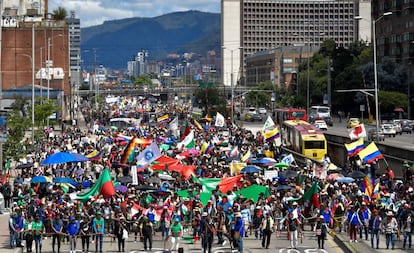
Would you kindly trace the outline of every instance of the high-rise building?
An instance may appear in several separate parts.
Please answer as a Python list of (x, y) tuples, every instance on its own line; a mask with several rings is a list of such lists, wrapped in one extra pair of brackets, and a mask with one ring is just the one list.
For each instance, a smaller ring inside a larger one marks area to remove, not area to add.
[(72, 87), (78, 86), (82, 84), (81, 71), (80, 63), (81, 61), (81, 36), (80, 19), (75, 17), (75, 12), (71, 10), (70, 17), (66, 19), (67, 25), (68, 23), (69, 32), (70, 46), (69, 44), (70, 49), (69, 54), (70, 76), (70, 80)]
[(246, 58), (258, 52), (280, 47), (291, 46), (295, 44), (301, 44), (311, 48), (318, 48), (325, 39), (334, 39), (338, 46), (347, 46), (358, 39), (358, 22), (353, 18), (359, 15), (360, 0), (315, 0), (311, 1), (297, 0), (222, 0), (222, 57), (223, 61), (222, 72), (223, 83), (228, 86), (239, 83), (245, 84)]

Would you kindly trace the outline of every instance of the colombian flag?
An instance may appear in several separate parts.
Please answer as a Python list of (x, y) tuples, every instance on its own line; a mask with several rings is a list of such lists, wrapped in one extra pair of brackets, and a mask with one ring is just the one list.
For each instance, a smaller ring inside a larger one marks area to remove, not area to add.
[(203, 128), (201, 124), (196, 120), (194, 120), (194, 125), (199, 131), (203, 130)]
[(280, 133), (278, 128), (277, 127), (272, 130), (264, 133), (264, 137), (266, 142), (270, 142), (276, 139), (280, 138)]
[(167, 114), (166, 114), (162, 116), (157, 118), (157, 123), (160, 123), (165, 122), (169, 119), (169, 115)]
[(361, 150), (358, 154), (360, 158), (365, 164), (369, 164), (373, 162), (377, 159), (382, 159), (383, 157), (383, 156), (373, 141), (368, 146)]
[(347, 150), (348, 157), (351, 157), (358, 154), (362, 149), (363, 151), (364, 146), (364, 142), (363, 138), (359, 138), (357, 141), (347, 144), (345, 144), (345, 147)]

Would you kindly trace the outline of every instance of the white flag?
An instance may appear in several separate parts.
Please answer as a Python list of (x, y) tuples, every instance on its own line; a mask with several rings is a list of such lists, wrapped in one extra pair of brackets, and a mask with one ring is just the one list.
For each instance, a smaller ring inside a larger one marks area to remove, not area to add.
[(275, 124), (270, 115), (269, 114), (264, 124), (263, 129), (264, 130), (265, 130), (271, 127), (275, 126)]
[(138, 155), (136, 161), (137, 159), (138, 164), (143, 165), (149, 164), (160, 157), (161, 155), (161, 153), (155, 141), (152, 144), (147, 147)]
[(169, 124), (169, 128), (172, 132), (176, 132), (178, 129), (178, 117), (175, 117)]
[(218, 112), (217, 111), (216, 117), (215, 126), (220, 127), (224, 127), (225, 125), (225, 119), (223, 115), (222, 115)]
[(281, 160), (281, 163), (288, 164), (286, 165), (291, 165), (294, 160), (295, 162), (295, 160), (292, 154), (290, 154), (286, 156)]
[(132, 181), (132, 185), (138, 185), (137, 167), (138, 166), (133, 165), (135, 166), (131, 166), (131, 170), (130, 173), (131, 171)]
[(365, 138), (367, 135), (364, 125), (365, 124), (360, 124), (348, 130), (349, 132), (349, 136), (351, 140), (355, 140), (361, 138)]

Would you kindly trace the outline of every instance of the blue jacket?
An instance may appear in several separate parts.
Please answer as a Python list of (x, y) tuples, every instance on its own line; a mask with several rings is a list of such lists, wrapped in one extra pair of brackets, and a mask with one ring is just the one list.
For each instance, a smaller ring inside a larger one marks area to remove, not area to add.
[(240, 235), (240, 237), (243, 237), (244, 233), (244, 229), (243, 222), (242, 218), (236, 218), (235, 223), (235, 231), (239, 231)]
[(74, 235), (78, 234), (79, 228), (79, 224), (77, 220), (74, 221), (76, 222), (69, 222), (67, 226), (66, 231), (69, 235)]

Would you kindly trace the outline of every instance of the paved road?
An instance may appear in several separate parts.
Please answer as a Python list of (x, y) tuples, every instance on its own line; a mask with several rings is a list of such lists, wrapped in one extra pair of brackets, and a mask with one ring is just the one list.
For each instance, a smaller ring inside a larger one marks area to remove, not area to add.
[[(297, 249), (289, 249), (289, 242), (286, 238), (286, 233), (281, 233), (277, 238), (276, 233), (273, 233), (269, 249), (263, 249), (261, 246), (261, 241), (254, 238), (254, 235), (244, 239), (244, 252), (251, 253), (261, 252), (268, 253), (272, 253), (276, 252), (283, 253), (314, 253), (318, 252), (323, 253), (336, 253), (343, 252), (335, 243), (329, 235), (325, 245), (325, 249), (316, 249), (317, 243), (315, 237), (312, 232), (306, 231), (302, 242), (298, 245)], [(0, 229), (0, 252), (4, 253), (21, 252), (22, 248), (10, 249), (8, 245), (8, 238), (9, 240), (7, 225), (9, 214), (0, 215), (0, 226), (5, 229)], [(127, 241), (125, 251), (126, 252), (135, 253), (133, 252), (145, 253), (150, 251), (144, 251), (143, 244), (139, 242), (135, 243), (132, 234)], [(196, 253), (201, 253), (202, 251), (201, 243), (198, 240), (195, 244), (191, 244), (182, 240), (181, 246), (185, 252)], [(117, 242), (108, 237), (105, 237), (104, 242), (104, 248), (103, 252), (118, 252)], [(164, 248), (164, 244), (158, 232), (154, 238), (153, 247), (151, 253), (162, 253)], [(213, 245), (212, 253), (231, 253), (232, 251), (228, 243), (225, 246)], [(52, 252), (51, 241), (50, 237), (42, 241), (43, 245), (42, 252), (47, 253)], [(66, 243), (61, 246), (61, 252), (69, 252), (69, 245)], [(81, 243), (79, 238), (77, 243), (77, 252), (81, 252)], [(90, 251), (94, 253), (94, 245), (90, 245)], [(169, 242), (166, 245), (167, 248), (171, 247)], [(25, 248), (23, 252), (27, 252)]]

